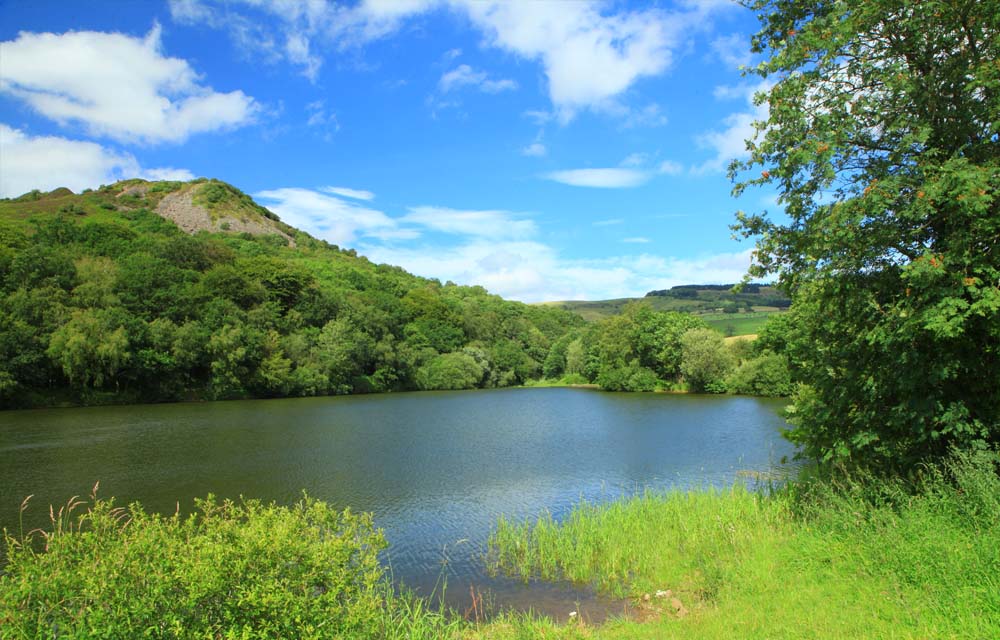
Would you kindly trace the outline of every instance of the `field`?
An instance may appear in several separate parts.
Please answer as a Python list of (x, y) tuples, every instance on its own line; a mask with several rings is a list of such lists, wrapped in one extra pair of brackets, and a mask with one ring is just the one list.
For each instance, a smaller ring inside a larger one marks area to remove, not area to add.
[(577, 313), (590, 323), (612, 316), (620, 314), (626, 305), (638, 302), (649, 305), (655, 311), (691, 313), (703, 318), (709, 326), (728, 336), (756, 334), (766, 321), (770, 314), (782, 311), (789, 305), (789, 300), (772, 287), (766, 285), (754, 286), (735, 294), (729, 285), (690, 285), (651, 293), (641, 298), (624, 298), (594, 301), (565, 301), (542, 303), (548, 306), (554, 306)]

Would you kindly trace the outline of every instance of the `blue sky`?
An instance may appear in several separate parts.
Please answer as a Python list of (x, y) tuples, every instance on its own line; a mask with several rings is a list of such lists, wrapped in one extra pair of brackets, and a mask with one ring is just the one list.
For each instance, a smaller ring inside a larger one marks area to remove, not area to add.
[(215, 177), (235, 184), (299, 229), (427, 277), (485, 286), (494, 293), (525, 301), (625, 297), (678, 284), (736, 282), (749, 264), (751, 243), (733, 241), (729, 228), (736, 210), (775, 209), (773, 194), (753, 190), (735, 201), (724, 170), (765, 110), (751, 104), (757, 81), (740, 75), (739, 65), (756, 63), (748, 51), (756, 17), (734, 3), (711, 0), (655, 3), (402, 0), (338, 3), (321, 0), (174, 0), (159, 2), (9, 0), (0, 5), (0, 197), (65, 185), (77, 191), (126, 177), (171, 178)]

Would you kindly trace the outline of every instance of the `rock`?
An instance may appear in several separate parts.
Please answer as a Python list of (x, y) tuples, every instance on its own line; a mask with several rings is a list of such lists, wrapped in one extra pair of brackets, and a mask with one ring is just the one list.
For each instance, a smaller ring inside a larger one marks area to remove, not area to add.
[(672, 591), (668, 589), (669, 590), (657, 590), (655, 594), (655, 598), (668, 598), (672, 596)]

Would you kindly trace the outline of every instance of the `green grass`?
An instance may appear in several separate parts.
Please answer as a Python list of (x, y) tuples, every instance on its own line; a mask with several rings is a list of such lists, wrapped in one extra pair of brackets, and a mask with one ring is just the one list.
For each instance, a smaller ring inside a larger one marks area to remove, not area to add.
[(759, 333), (773, 312), (755, 312), (751, 313), (743, 313), (727, 314), (723, 313), (711, 314), (703, 314), (699, 315), (712, 328), (728, 336), (752, 335)]
[[(915, 485), (871, 479), (802, 483), (764, 495), (738, 487), (719, 492), (649, 494), (604, 506), (582, 504), (561, 524), (545, 516), (530, 524), (501, 520), (491, 541), (493, 568), (524, 577), (532, 576), (593, 584), (603, 591), (636, 599), (654, 620), (643, 622), (618, 621), (588, 631), (589, 638), (1000, 638), (1000, 481), (990, 463), (965, 458), (928, 473)], [(570, 625), (552, 637), (580, 637), (580, 630)], [(484, 637), (519, 637), (516, 627)], [(670, 597), (644, 599), (644, 595), (670, 590)], [(675, 597), (685, 615), (676, 615)]]

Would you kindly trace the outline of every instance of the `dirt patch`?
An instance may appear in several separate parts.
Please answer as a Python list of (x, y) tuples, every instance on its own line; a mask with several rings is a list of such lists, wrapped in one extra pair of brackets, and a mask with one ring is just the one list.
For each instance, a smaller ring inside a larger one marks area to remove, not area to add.
[(157, 214), (172, 221), (187, 233), (192, 234), (202, 230), (212, 232), (249, 233), (255, 235), (276, 235), (285, 239), (292, 247), (295, 243), (293, 239), (287, 234), (271, 225), (268, 219), (261, 217), (257, 219), (253, 217), (239, 218), (228, 216), (213, 217), (205, 207), (194, 203), (192, 198), (193, 190), (187, 189), (168, 194), (162, 198), (155, 210)]
[(144, 197), (147, 195), (149, 188), (149, 184), (138, 184), (125, 187), (116, 197), (121, 198), (128, 196)]

